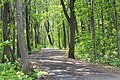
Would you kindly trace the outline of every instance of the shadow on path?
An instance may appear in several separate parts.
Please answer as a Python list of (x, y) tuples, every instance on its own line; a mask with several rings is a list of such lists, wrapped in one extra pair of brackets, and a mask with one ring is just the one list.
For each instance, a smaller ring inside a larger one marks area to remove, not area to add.
[(114, 73), (112, 73), (106, 72), (100, 69), (96, 69), (98, 68), (92, 66), (88, 66), (88, 65), (81, 62), (66, 58), (64, 55), (65, 55), (65, 50), (53, 49), (52, 49), (47, 48), (43, 49), (39, 52), (35, 54), (30, 55), (31, 62), (32, 61), (34, 61), (40, 64), (40, 69), (48, 72), (49, 74), (49, 75), (42, 79), (39, 80), (120, 80), (120, 74)]

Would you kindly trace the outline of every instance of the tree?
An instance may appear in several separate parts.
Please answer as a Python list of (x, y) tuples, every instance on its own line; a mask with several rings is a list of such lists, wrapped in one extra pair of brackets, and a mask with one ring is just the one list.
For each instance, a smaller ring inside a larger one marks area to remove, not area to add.
[(118, 15), (116, 5), (117, 5), (116, 0), (114, 0), (114, 25), (116, 30), (116, 34), (117, 42), (118, 53), (119, 59), (120, 57), (120, 42), (119, 35), (118, 22)]
[(93, 35), (94, 45), (94, 59), (96, 62), (96, 30), (94, 17), (94, 0), (92, 0), (92, 23), (91, 23), (93, 31)]
[(70, 27), (70, 33), (69, 46), (69, 53), (68, 57), (71, 58), (75, 59), (73, 58), (75, 58), (74, 54), (75, 44), (75, 28), (77, 24), (76, 25), (76, 20), (74, 6), (75, 0), (70, 0), (70, 18), (66, 10), (65, 5), (63, 0), (61, 0), (61, 4), (63, 8), (63, 11), (68, 22)]
[(50, 28), (50, 24), (48, 20), (46, 24), (45, 22), (45, 27), (48, 37), (50, 45), (53, 46), (54, 45), (52, 39), (50, 35), (50, 30), (49, 32)]
[(105, 56), (105, 50), (104, 52), (105, 48), (105, 39), (104, 41), (105, 36), (105, 32), (104, 19), (104, 9), (103, 0), (101, 2), (101, 15), (102, 27), (102, 34), (104, 43), (102, 44), (104, 45), (102, 51)]
[(17, 22), (18, 36), (19, 50), (21, 57), (21, 62), (25, 71), (25, 73), (31, 72), (30, 71), (30, 60), (29, 59), (27, 50), (25, 45), (24, 38), (24, 31), (22, 17), (22, 0), (16, 0), (16, 4), (17, 18)]
[[(8, 29), (8, 25), (10, 21), (9, 19), (10, 15), (10, 3), (11, 2), (7, 1), (5, 2), (4, 3), (3, 16), (3, 36), (4, 42), (9, 41), (10, 41), (10, 29)], [(15, 58), (13, 52), (11, 48), (12, 47), (7, 44), (5, 44), (4, 49), (3, 57), (2, 58), (2, 62), (4, 62), (4, 54), (6, 54), (7, 58), (7, 60), (8, 58), (10, 62), (11, 60), (14, 61), (15, 61)], [(11, 59), (10, 54), (10, 52), (12, 57)]]
[(63, 31), (64, 37), (63, 41), (64, 39), (63, 44), (63, 46), (66, 50), (66, 34), (65, 23), (63, 19)]
[(25, 4), (26, 2), (25, 7), (26, 19), (26, 31), (27, 43), (27, 47), (29, 51), (31, 51), (30, 40), (30, 27), (29, 14), (29, 5), (30, 1), (26, 0), (25, 0)]

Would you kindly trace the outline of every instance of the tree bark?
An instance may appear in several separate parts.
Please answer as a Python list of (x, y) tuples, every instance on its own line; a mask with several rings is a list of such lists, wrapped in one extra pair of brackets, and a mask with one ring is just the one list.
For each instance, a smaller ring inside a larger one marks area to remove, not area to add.
[(60, 39), (61, 41), (60, 36), (60, 28), (58, 28), (58, 46), (61, 50), (61, 42)]
[[(5, 2), (4, 4), (3, 15), (3, 37), (4, 41), (8, 41), (7, 40), (9, 41), (9, 32), (8, 28), (9, 18), (9, 10), (10, 12), (9, 7), (9, 2)], [(4, 47), (4, 51), (3, 55), (2, 62), (4, 62), (4, 53), (6, 55), (10, 62), (10, 60), (9, 47), (10, 46), (6, 45)]]
[(23, 26), (22, 13), (22, 0), (16, 0), (16, 9), (17, 13), (16, 11), (17, 15), (17, 23), (18, 35), (19, 49), (21, 57), (21, 62), (23, 66), (25, 73), (31, 72), (30, 71), (30, 60), (29, 59), (27, 50), (25, 45), (24, 38), (24, 30)]
[(65, 24), (63, 20), (63, 29), (64, 39), (63, 46), (66, 50), (66, 33)]
[(117, 6), (116, 0), (114, 0), (114, 24), (116, 31), (117, 44), (118, 52), (118, 56), (120, 59), (120, 42), (119, 35), (118, 22), (118, 16), (117, 9), (116, 4)]
[(34, 33), (35, 37), (35, 48), (37, 48), (37, 41), (38, 37), (37, 32), (38, 22), (35, 22), (34, 32), (35, 34)]
[(50, 26), (49, 22), (47, 20), (47, 24), (45, 24), (45, 28), (47, 33), (50, 45), (53, 46), (53, 42), (51, 37), (50, 34), (49, 30)]
[(92, 24), (93, 34), (94, 46), (94, 61), (96, 61), (96, 30), (94, 17), (94, 0), (92, 0)]
[(104, 7), (103, 2), (104, 4), (103, 0), (101, 2), (101, 14), (102, 26), (102, 33), (104, 44), (103, 42), (103, 47), (102, 52), (104, 56), (105, 54), (105, 39), (104, 41), (105, 36), (105, 32), (104, 21), (104, 9), (103, 5)]
[[(8, 28), (8, 23), (10, 22), (9, 17), (10, 19), (10, 3), (11, 2), (7, 1), (4, 3), (3, 16), (3, 20), (2, 18), (3, 22), (3, 37), (4, 41), (10, 41), (10, 30)], [(6, 61), (4, 59), (4, 53), (6, 55), (9, 60), (9, 61), (13, 61), (14, 63), (15, 59), (13, 52), (11, 48), (12, 47), (6, 44), (4, 47), (4, 51), (2, 59), (2, 62)], [(11, 57), (10, 55), (11, 52)]]
[(61, 0), (61, 4), (63, 8), (63, 11), (68, 22), (70, 27), (70, 33), (69, 46), (69, 52), (68, 56), (69, 58), (73, 58), (74, 59), (75, 58), (74, 54), (75, 44), (75, 34), (76, 20), (74, 6), (75, 0), (70, 0), (70, 17), (69, 17), (65, 7), (64, 1), (62, 0)]
[(27, 43), (27, 47), (29, 51), (31, 51), (30, 40), (30, 28), (29, 15), (29, 7), (28, 0), (25, 0), (25, 4), (26, 2), (25, 6), (26, 18), (26, 31)]

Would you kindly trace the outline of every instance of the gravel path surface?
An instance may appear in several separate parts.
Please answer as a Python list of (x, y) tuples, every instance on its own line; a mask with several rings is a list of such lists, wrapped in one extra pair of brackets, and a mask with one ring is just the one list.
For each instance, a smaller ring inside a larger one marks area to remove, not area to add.
[(35, 54), (30, 55), (31, 62), (32, 61), (36, 62), (40, 65), (40, 69), (45, 71), (49, 73), (48, 76), (43, 77), (45, 78), (39, 79), (42, 80), (120, 80), (120, 74), (118, 73), (116, 73), (103, 70), (105, 69), (98, 68), (94, 66), (91, 66), (85, 63), (75, 60), (66, 58), (64, 55), (65, 55), (65, 50), (54, 49), (48, 48), (44, 48), (46, 49), (43, 49), (39, 52), (38, 52)]

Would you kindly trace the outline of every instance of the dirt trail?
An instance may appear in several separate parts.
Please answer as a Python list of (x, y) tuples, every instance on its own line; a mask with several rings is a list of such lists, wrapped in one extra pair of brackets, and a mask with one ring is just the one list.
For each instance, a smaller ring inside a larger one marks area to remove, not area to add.
[(65, 50), (54, 49), (46, 48), (44, 49), (43, 49), (39, 52), (38, 52), (35, 54), (30, 55), (31, 61), (34, 61), (39, 63), (40, 65), (40, 69), (48, 72), (49, 74), (49, 75), (39, 80), (120, 80), (120, 74), (107, 71), (106, 71), (102, 69), (94, 67), (96, 66), (91, 66), (89, 65), (76, 60), (68, 59), (64, 56), (65, 54)]

